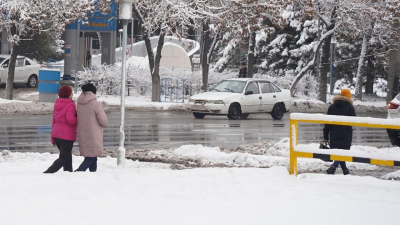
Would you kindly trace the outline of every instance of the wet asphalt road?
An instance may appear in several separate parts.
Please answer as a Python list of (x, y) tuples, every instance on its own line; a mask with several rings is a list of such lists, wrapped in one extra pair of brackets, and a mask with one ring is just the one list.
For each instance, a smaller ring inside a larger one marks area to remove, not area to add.
[[(209, 146), (232, 147), (245, 144), (257, 143), (267, 141), (276, 141), (289, 136), (289, 114), (279, 121), (273, 120), (269, 114), (250, 115), (249, 119), (241, 120), (230, 120), (225, 116), (207, 116), (203, 119), (196, 119), (189, 113), (184, 112), (162, 111), (143, 112), (133, 111), (126, 111), (126, 123), (125, 127), (126, 137), (126, 149), (160, 149), (166, 147), (176, 147), (187, 144), (200, 144)], [(50, 142), (50, 136), (52, 115), (0, 115), (0, 150), (7, 149), (12, 151), (27, 152), (59, 152)], [(354, 131), (353, 144), (381, 147), (389, 147), (390, 143), (385, 130), (379, 129), (356, 127)], [(104, 146), (108, 149), (117, 149), (119, 141), (119, 112), (108, 112), (109, 125), (104, 132)], [(299, 124), (299, 143), (317, 143), (323, 139), (322, 130), (324, 125), (306, 124)], [(380, 115), (360, 115), (384, 118), (386, 114)]]

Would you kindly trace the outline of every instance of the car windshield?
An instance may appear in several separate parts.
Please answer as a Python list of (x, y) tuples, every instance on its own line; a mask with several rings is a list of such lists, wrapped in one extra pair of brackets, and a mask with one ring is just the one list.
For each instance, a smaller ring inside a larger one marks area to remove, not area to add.
[(246, 81), (229, 80), (225, 80), (219, 83), (210, 90), (212, 91), (223, 92), (242, 93), (244, 88), (246, 84)]
[(4, 58), (0, 57), (0, 64), (7, 58)]

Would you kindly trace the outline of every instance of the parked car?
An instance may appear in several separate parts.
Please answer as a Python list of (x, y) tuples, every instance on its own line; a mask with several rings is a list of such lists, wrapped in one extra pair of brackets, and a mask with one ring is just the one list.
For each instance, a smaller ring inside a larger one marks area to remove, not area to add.
[(227, 79), (220, 82), (208, 92), (201, 93), (191, 96), (186, 106), (188, 111), (193, 113), (194, 117), (200, 119), (205, 117), (205, 115), (226, 115), (230, 119), (236, 119), (240, 118), (245, 119), (251, 114), (262, 113), (270, 113), (273, 119), (279, 120), (283, 117), (285, 112), (287, 112), (291, 109), (292, 101), (290, 91), (280, 88), (275, 84), (265, 79), (243, 78), (236, 78), (234, 79)]
[[(399, 119), (400, 117), (400, 94), (398, 94), (394, 99), (390, 101), (387, 107), (388, 111), (387, 119)], [(391, 144), (395, 146), (400, 146), (400, 130), (387, 129), (388, 134)]]
[[(38, 76), (41, 65), (24, 56), (17, 56), (16, 64), (15, 66), (14, 83), (23, 83), (27, 85), (28, 87), (33, 88), (37, 86), (38, 82)], [(0, 55), (0, 84), (6, 84), (8, 75), (8, 70), (10, 59), (10, 55)]]

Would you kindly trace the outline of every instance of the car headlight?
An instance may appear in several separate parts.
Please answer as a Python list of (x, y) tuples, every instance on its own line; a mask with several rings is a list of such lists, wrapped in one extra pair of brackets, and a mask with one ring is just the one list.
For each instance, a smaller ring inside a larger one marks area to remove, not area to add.
[(189, 102), (195, 102), (195, 100), (190, 98), (189, 97)]
[(210, 100), (209, 103), (214, 104), (223, 104), (225, 103), (221, 100)]

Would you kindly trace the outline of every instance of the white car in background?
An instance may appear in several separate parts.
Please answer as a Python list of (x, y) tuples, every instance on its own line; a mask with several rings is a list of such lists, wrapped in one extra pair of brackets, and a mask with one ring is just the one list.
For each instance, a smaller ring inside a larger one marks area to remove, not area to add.
[(262, 113), (270, 113), (273, 119), (280, 120), (284, 115), (284, 113), (289, 111), (292, 105), (292, 101), (290, 91), (280, 88), (273, 83), (265, 79), (245, 78), (236, 78), (234, 79), (227, 79), (220, 82), (208, 92), (201, 93), (191, 96), (186, 106), (188, 111), (193, 113), (194, 117), (200, 119), (205, 117), (205, 115), (225, 115), (230, 119), (236, 119), (240, 118), (245, 119), (251, 114)]
[[(400, 94), (398, 94), (394, 99), (390, 101), (387, 107), (388, 111), (387, 119), (400, 119)], [(387, 129), (387, 130), (391, 144), (395, 146), (400, 146), (400, 130)]]
[[(37, 86), (38, 82), (38, 76), (41, 65), (24, 56), (17, 56), (17, 58), (15, 68), (14, 79), (14, 83), (22, 83), (27, 85), (28, 87), (33, 88)], [(8, 70), (10, 59), (10, 55), (0, 55), (0, 84), (6, 84), (8, 75)]]

